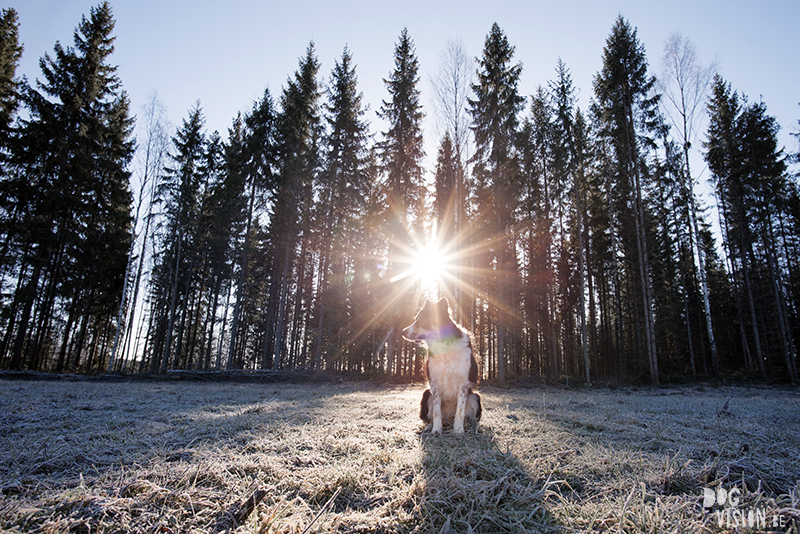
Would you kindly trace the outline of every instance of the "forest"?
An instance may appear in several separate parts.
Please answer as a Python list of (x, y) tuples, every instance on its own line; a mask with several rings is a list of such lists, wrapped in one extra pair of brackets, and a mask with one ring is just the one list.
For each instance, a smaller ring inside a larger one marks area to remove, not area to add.
[[(519, 94), (522, 65), (514, 60), (515, 49), (497, 23), (491, 26), (475, 62), (458, 45), (450, 46), (434, 82), (437, 110), (422, 109), (420, 68), (412, 35), (403, 29), (387, 62), (386, 91), (379, 112), (386, 131), (371, 132), (352, 53), (346, 46), (326, 78), (311, 42), (278, 95), (268, 91), (234, 118), (225, 136), (207, 130), (199, 103), (172, 132), (156, 94), (136, 120), (113, 61), (115, 21), (108, 1), (81, 18), (71, 46), (57, 45), (40, 60), (41, 76), (33, 83), (15, 72), (23, 51), (15, 9), (0, 12), (0, 368), (58, 373), (161, 373), (174, 370), (307, 370), (402, 379), (420, 378), (426, 350), (400, 336), (425, 298), (448, 297), (454, 318), (472, 332), (483, 379), (502, 381), (530, 378), (593, 384), (620, 381), (651, 383), (719, 378), (797, 383), (797, 347), (800, 337), (800, 192), (793, 166), (799, 156), (778, 146), (778, 125), (763, 101), (750, 101), (710, 67), (698, 63), (690, 40), (675, 34), (665, 42), (664, 75), (655, 77), (635, 27), (620, 14), (608, 34), (586, 109), (579, 109), (569, 67), (560, 60), (532, 96)], [(448, 127), (439, 140), (433, 176), (424, 169), (422, 117), (435, 112)], [(707, 164), (712, 202), (701, 198), (695, 156)], [(719, 236), (712, 229), (712, 215), (719, 213)]]

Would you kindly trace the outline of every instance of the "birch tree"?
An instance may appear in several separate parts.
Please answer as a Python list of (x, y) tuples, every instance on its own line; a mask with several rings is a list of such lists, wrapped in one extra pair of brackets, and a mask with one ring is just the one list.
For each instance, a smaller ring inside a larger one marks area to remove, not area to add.
[(673, 126), (683, 153), (683, 173), (685, 192), (688, 204), (690, 243), (697, 271), (700, 281), (706, 327), (710, 348), (713, 373), (717, 374), (720, 370), (719, 356), (715, 339), (711, 310), (706, 263), (702, 248), (699, 243), (699, 212), (695, 189), (696, 178), (692, 175), (690, 164), (693, 145), (697, 136), (697, 128), (702, 118), (703, 105), (716, 67), (713, 63), (707, 66), (701, 65), (697, 59), (694, 44), (679, 33), (673, 33), (666, 39), (662, 61), (663, 74), (659, 82), (659, 88), (663, 94), (662, 105)]

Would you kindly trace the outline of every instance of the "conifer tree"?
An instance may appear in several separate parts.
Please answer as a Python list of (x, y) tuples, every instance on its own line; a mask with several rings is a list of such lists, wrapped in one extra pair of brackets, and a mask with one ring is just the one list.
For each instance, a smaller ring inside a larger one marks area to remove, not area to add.
[(530, 114), (521, 130), (523, 188), (522, 197), (522, 220), (527, 226), (526, 302), (529, 328), (539, 334), (535, 343), (531, 339), (529, 351), (542, 356), (537, 365), (538, 370), (557, 378), (560, 371), (559, 342), (555, 333), (557, 328), (555, 267), (556, 263), (554, 244), (555, 229), (553, 208), (556, 204), (554, 183), (553, 129), (552, 110), (546, 90), (540, 85), (531, 98)]
[(262, 353), (262, 368), (282, 368), (282, 358), (286, 349), (287, 321), (287, 309), (290, 297), (291, 276), (297, 266), (297, 244), (301, 234), (301, 224), (306, 225), (310, 220), (313, 181), (320, 168), (320, 154), (321, 122), (319, 101), (321, 94), (317, 78), (319, 66), (313, 43), (310, 43), (293, 78), (288, 81), (281, 96), (281, 110), (278, 116), (276, 131), (278, 162), (269, 231), (273, 252), (271, 256), (271, 274)]
[[(378, 147), (384, 179), (386, 226), (384, 230), (389, 245), (387, 274), (390, 279), (395, 277), (408, 267), (414, 247), (413, 240), (422, 241), (421, 230), (423, 199), (423, 173), (422, 160), (424, 156), (421, 122), (424, 116), (420, 102), (419, 79), (419, 67), (414, 45), (408, 31), (404, 28), (395, 47), (394, 56), (394, 69), (384, 81), (390, 96), (388, 101), (383, 101), (379, 116), (389, 124)], [(399, 322), (412, 314), (416, 304), (407, 284), (391, 288), (392, 297), (397, 303), (388, 322), (387, 372), (399, 374), (401, 363), (397, 355), (402, 356), (402, 352)]]
[[(730, 257), (734, 276), (742, 295), (738, 299), (739, 308), (748, 310), (740, 315), (743, 325), (748, 320), (759, 371), (766, 376), (772, 363), (765, 346), (772, 339), (777, 339), (787, 376), (793, 384), (797, 381), (796, 351), (790, 325), (782, 279), (782, 264), (786, 264), (787, 258), (780, 258), (776, 237), (787, 215), (782, 199), (791, 198), (794, 188), (787, 179), (785, 158), (777, 143), (778, 126), (774, 118), (767, 115), (765, 103), (741, 104), (738, 95), (722, 77), (717, 74), (712, 83), (712, 96), (708, 105), (710, 116), (705, 157), (711, 171), (722, 214), (725, 243)], [(743, 349), (747, 352), (749, 344), (746, 333), (742, 330)], [(762, 321), (764, 316), (772, 316), (771, 322)]]
[(461, 171), (454, 145), (448, 131), (446, 132), (439, 149), (435, 175), (435, 195), (434, 204), (437, 225), (439, 229), (439, 241), (445, 244), (450, 243), (454, 238), (456, 202), (456, 184)]
[(476, 83), (472, 85), (473, 98), (469, 99), (470, 113), (473, 121), (472, 130), (475, 136), (476, 152), (472, 159), (480, 222), (486, 225), (486, 234), (482, 236), (496, 265), (488, 292), (496, 296), (489, 300), (497, 314), (497, 379), (505, 380), (506, 361), (509, 356), (511, 318), (506, 310), (513, 309), (514, 289), (517, 273), (515, 242), (513, 238), (514, 215), (518, 203), (520, 186), (518, 142), (519, 114), (525, 104), (517, 89), (523, 65), (512, 63), (514, 48), (498, 25), (494, 22), (486, 39), (478, 70)]
[(17, 11), (13, 8), (5, 8), (0, 14), (0, 155), (7, 155), (10, 130), (12, 122), (15, 117), (19, 104), (19, 81), (16, 77), (16, 71), (24, 48), (19, 42), (19, 27)]
[[(571, 232), (570, 224), (581, 215), (570, 216), (577, 203), (575, 196), (579, 188), (577, 174), (578, 157), (576, 145), (574, 108), (576, 100), (576, 91), (573, 85), (571, 74), (565, 63), (559, 58), (555, 68), (556, 79), (548, 83), (547, 102), (552, 115), (549, 134), (551, 160), (549, 201), (554, 209), (556, 240), (554, 254), (555, 262), (553, 275), (558, 296), (554, 303), (558, 312), (558, 322), (564, 326), (560, 330), (571, 331), (570, 325), (574, 322), (574, 299), (570, 297), (572, 292), (574, 263), (572, 247), (569, 242)], [(572, 336), (567, 336), (561, 344), (565, 368), (569, 370), (574, 366), (572, 350), (573, 346)]]
[[(20, 367), (26, 343), (31, 366), (38, 367), (43, 363), (45, 336), (52, 334), (54, 302), (60, 298), (68, 311), (55, 367), (59, 372), (64, 366), (90, 368), (102, 365), (105, 357), (100, 340), (122, 290), (130, 235), (130, 199), (128, 166), (133, 154), (128, 98), (112, 65), (107, 62), (114, 49), (114, 21), (109, 2), (92, 8), (89, 18), (83, 17), (74, 34), (74, 48), (55, 44), (53, 58), (46, 54), (40, 62), (44, 81), (38, 82), (37, 89), (23, 83), (22, 98), (30, 116), (22, 122), (19, 148), (13, 162), (18, 169), (14, 208), (25, 217), (19, 221), (25, 228), (19, 273), (22, 282), (14, 300), (22, 306), (15, 325), (12, 353), (12, 367)], [(40, 293), (46, 297), (36, 302), (41, 308), (34, 332), (30, 331), (30, 321), (36, 298)]]
[(167, 168), (157, 191), (157, 196), (164, 206), (164, 226), (162, 230), (162, 250), (159, 260), (158, 281), (154, 287), (155, 306), (160, 310), (160, 321), (156, 323), (157, 333), (151, 336), (155, 343), (152, 367), (163, 371), (172, 366), (181, 367), (181, 348), (193, 277), (200, 244), (199, 224), (201, 209), (201, 193), (207, 144), (207, 137), (204, 127), (205, 120), (198, 101), (172, 139), (173, 149), (170, 154), (171, 163)]
[(316, 188), (320, 201), (317, 205), (320, 250), (316, 304), (317, 332), (314, 367), (322, 369), (322, 357), (325, 347), (337, 347), (337, 352), (343, 349), (341, 340), (350, 338), (344, 334), (350, 314), (347, 299), (353, 289), (348, 281), (353, 268), (356, 240), (354, 224), (361, 213), (365, 211), (369, 182), (368, 125), (364, 118), (365, 112), (362, 103), (363, 95), (358, 92), (356, 71), (350, 50), (346, 46), (340, 59), (335, 62), (324, 108), (327, 133), (324, 138), (325, 163)]
[[(659, 98), (652, 94), (656, 79), (647, 74), (648, 65), (643, 45), (639, 42), (636, 30), (620, 15), (612, 28), (603, 52), (603, 67), (594, 80), (594, 90), (603, 126), (603, 134), (611, 141), (617, 166), (616, 173), (617, 191), (621, 195), (618, 205), (620, 209), (634, 209), (633, 245), (636, 255), (631, 262), (638, 270), (637, 291), (642, 296), (640, 312), (635, 316), (643, 322), (644, 351), (649, 368), (651, 381), (655, 384), (659, 383), (658, 360), (655, 336), (652, 292), (646, 233), (644, 186), (646, 173), (642, 166), (643, 156), (657, 122), (656, 107)], [(625, 231), (623, 239), (630, 235)]]
[[(4, 274), (6, 266), (13, 262), (9, 256), (10, 248), (16, 237), (18, 226), (16, 220), (17, 215), (13, 206), (13, 181), (6, 175), (9, 171), (6, 164), (12, 149), (11, 142), (12, 126), (19, 104), (19, 81), (15, 76), (23, 48), (19, 43), (18, 18), (14, 8), (3, 9), (0, 15), (0, 238), (3, 242), (0, 246), (0, 275)], [(2, 361), (4, 350), (0, 345), (0, 361)]]
[[(274, 174), (276, 163), (276, 112), (272, 96), (267, 88), (262, 97), (253, 104), (253, 109), (244, 117), (244, 129), (240, 146), (232, 141), (229, 145), (227, 160), (228, 173), (243, 174), (246, 201), (243, 234), (234, 237), (238, 251), (236, 293), (236, 297), (233, 311), (227, 361), (226, 365), (228, 369), (241, 368), (244, 332), (255, 323), (256, 319), (252, 315), (244, 316), (245, 300), (249, 298), (255, 306), (263, 299), (262, 295), (252, 294), (247, 290), (254, 285), (250, 268), (254, 251), (253, 234), (257, 206), (263, 203), (263, 198), (274, 189)], [(242, 322), (248, 323), (242, 329)]]
[(452, 304), (455, 312), (464, 312), (460, 308), (464, 305), (459, 299), (462, 273), (465, 254), (460, 248), (460, 243), (465, 237), (458, 232), (459, 212), (462, 207), (459, 201), (459, 187), (463, 174), (463, 169), (455, 146), (448, 130), (443, 138), (438, 153), (434, 179), (434, 205), (436, 228), (436, 240), (441, 253), (448, 266), (448, 272), (446, 278), (440, 282), (445, 295)]

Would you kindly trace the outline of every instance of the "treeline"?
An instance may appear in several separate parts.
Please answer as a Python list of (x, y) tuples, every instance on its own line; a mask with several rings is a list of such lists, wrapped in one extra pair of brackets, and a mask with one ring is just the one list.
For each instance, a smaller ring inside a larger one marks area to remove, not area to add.
[[(114, 21), (107, 2), (82, 19), (71, 47), (57, 46), (41, 60), (42, 79), (33, 84), (15, 77), (21, 52), (16, 11), (4, 9), (0, 23), (0, 326), (0, 364), (3, 368), (78, 372), (234, 369), (331, 370), (410, 377), (420, 375), (424, 352), (399, 335), (425, 297), (446, 295), (458, 320), (473, 331), (485, 379), (536, 376), (659, 381), (733, 374), (797, 382), (800, 288), (800, 195), (777, 137), (778, 126), (763, 102), (752, 103), (695, 60), (691, 43), (677, 36), (666, 43), (664, 76), (655, 79), (634, 28), (619, 16), (607, 40), (588, 109), (579, 110), (569, 68), (559, 60), (553, 77), (528, 98), (518, 92), (522, 69), (504, 32), (493, 24), (476, 65), (452, 42), (433, 84), (442, 130), (433, 180), (425, 179), (419, 66), (412, 38), (404, 29), (397, 41), (379, 116), (387, 127), (377, 135), (371, 131), (351, 52), (346, 48), (325, 79), (312, 43), (276, 98), (269, 91), (234, 119), (226, 137), (206, 131), (199, 103), (172, 133), (155, 96), (140, 116), (136, 141), (128, 98), (111, 62)], [(723, 248), (717, 248), (690, 164), (698, 149), (707, 162), (721, 224)], [(420, 265), (437, 247), (445, 262), (437, 278)], [(700, 143), (695, 129), (707, 109), (708, 127)], [(131, 167), (136, 169), (137, 192), (131, 191)]]

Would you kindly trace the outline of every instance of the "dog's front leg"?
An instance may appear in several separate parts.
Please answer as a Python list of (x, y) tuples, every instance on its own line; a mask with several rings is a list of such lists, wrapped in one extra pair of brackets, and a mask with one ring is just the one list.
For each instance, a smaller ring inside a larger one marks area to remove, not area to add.
[(437, 434), (442, 434), (442, 424), (441, 401), (441, 395), (438, 389), (431, 385), (431, 390), (432, 396), (431, 400), (433, 409), (433, 424), (432, 433)]
[(464, 383), (460, 389), (458, 397), (453, 429), (454, 433), (459, 434), (463, 434), (464, 430), (464, 424), (466, 400), (469, 390), (469, 383)]

